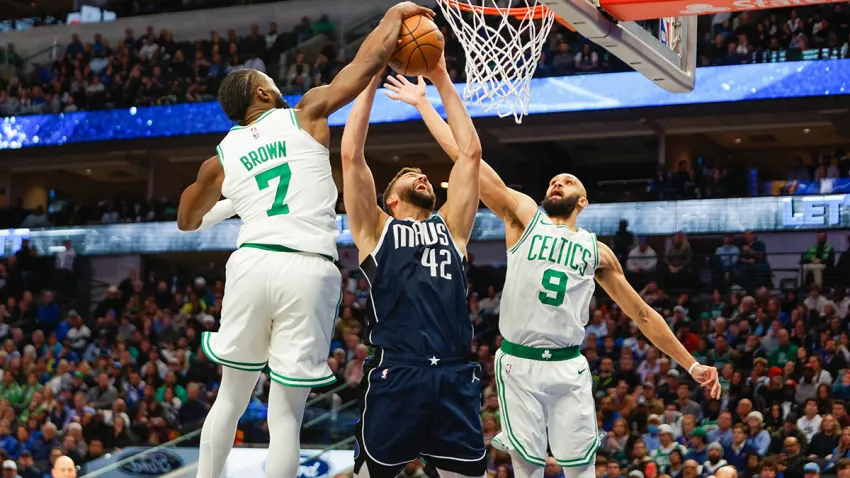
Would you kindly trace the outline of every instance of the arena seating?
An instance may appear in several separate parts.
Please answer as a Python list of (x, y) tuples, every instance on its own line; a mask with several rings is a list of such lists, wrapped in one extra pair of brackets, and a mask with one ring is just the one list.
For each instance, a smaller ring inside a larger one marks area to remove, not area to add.
[[(123, 38), (104, 38), (98, 34), (89, 39), (74, 36), (54, 61), (26, 65), (21, 53), (11, 44), (0, 50), (0, 116), (11, 116), (206, 101), (214, 101), (219, 81), (231, 70), (245, 67), (263, 70), (275, 78), (285, 94), (300, 94), (314, 86), (327, 84), (348, 60), (345, 49), (338, 46), (339, 33), (326, 15), (316, 19), (305, 18), (290, 31), (279, 31), (276, 24), (266, 26), (250, 25), (250, 33), (240, 38), (232, 28), (224, 37), (215, 32), (208, 38), (190, 42), (174, 40), (173, 32), (151, 26), (141, 36), (130, 32)], [(850, 13), (844, 3), (764, 12), (714, 15), (710, 31), (702, 32), (703, 42), (699, 51), (701, 66), (726, 65), (811, 59), (850, 58)], [(556, 25), (541, 55), (536, 73), (538, 77), (628, 71), (627, 67), (613, 56), (560, 25)], [(447, 40), (446, 53), (450, 73), (457, 82), (465, 81), (463, 51), (450, 27), (437, 19)], [(310, 45), (310, 57), (294, 49), (319, 34), (329, 41)]]
[[(850, 253), (836, 254), (812, 236), (812, 247), (805, 257), (823, 257), (829, 271), (820, 282), (807, 275), (799, 285), (777, 295), (762, 286), (774, 257), (754, 235), (737, 237), (705, 256), (695, 252), (690, 243), (706, 243), (698, 238), (675, 237), (667, 250), (657, 253), (625, 229), (613, 238), (613, 247), (646, 301), (665, 317), (680, 339), (701, 362), (720, 367), (723, 397), (709, 401), (681, 369), (650, 347), (629, 318), (600, 294), (592, 303), (584, 352), (591, 365), (603, 437), (599, 456), (610, 474), (636, 471), (675, 475), (693, 459), (701, 471), (710, 469), (713, 448), (743, 473), (757, 473), (757, 463), (773, 463), (784, 449), (788, 468), (804, 461), (817, 462), (823, 470), (833, 470), (847, 454), (841, 430), (849, 425), (847, 371), (850, 358), (847, 319), (849, 301)], [(40, 256), (26, 243), (0, 267), (0, 340), (4, 341), (0, 357), (0, 409), (0, 459), (17, 460), (20, 476), (32, 466), (42, 470), (50, 466), (51, 450), (57, 447), (82, 465), (120, 447), (164, 443), (197, 430), (216, 394), (220, 370), (201, 353), (199, 332), (215, 329), (224, 288), (223, 270), (152, 270), (142, 277), (131, 269), (124, 280), (107, 286), (102, 300), (80, 310), (78, 282), (87, 261), (70, 247), (52, 256)], [(356, 386), (362, 376), (365, 328), (363, 313), (368, 293), (366, 281), (355, 272), (343, 271), (344, 294), (329, 361), (340, 382), (314, 391), (315, 401), (306, 414), (302, 441), (315, 444), (329, 443), (349, 437), (359, 408)], [(482, 413), (487, 443), (504, 426), (495, 396), (492, 355), (499, 343), (499, 295), (505, 270), (471, 264), (469, 309), (476, 336), (470, 355), (484, 367)], [(267, 378), (263, 376), (240, 426), (239, 443), (265, 443), (268, 439), (266, 421)], [(710, 257), (718, 267), (710, 284), (698, 284), (695, 266)], [(765, 268), (749, 266), (749, 251), (766, 251)], [(746, 424), (743, 448), (732, 446), (736, 423)], [(799, 457), (782, 447), (790, 435), (802, 444)], [(491, 454), (492, 473), (508, 465), (503, 454)]]

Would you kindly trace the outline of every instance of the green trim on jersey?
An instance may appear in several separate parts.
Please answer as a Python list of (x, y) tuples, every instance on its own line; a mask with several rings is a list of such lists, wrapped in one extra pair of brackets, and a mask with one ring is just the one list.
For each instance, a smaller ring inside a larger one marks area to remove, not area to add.
[(598, 269), (599, 265), (598, 239), (595, 233), (590, 233), (594, 250), (594, 254), (595, 260), (594, 270)]
[(579, 357), (581, 354), (579, 346), (571, 346), (563, 348), (543, 348), (526, 346), (514, 343), (503, 338), (500, 349), (505, 354), (521, 358), (538, 361), (545, 361), (549, 362), (564, 361)]
[(238, 247), (241, 248), (251, 248), (274, 252), (278, 252), (299, 253), (316, 255), (332, 262), (334, 261), (333, 257), (323, 254), (302, 251), (290, 248), (282, 245), (253, 243), (245, 243)]
[(259, 363), (254, 363), (240, 362), (223, 359), (217, 356), (212, 349), (210, 341), (212, 334), (211, 332), (202, 332), (202, 348), (204, 352), (210, 360), (220, 365), (243, 371), (262, 371), (266, 366), (267, 362)]
[(216, 148), (217, 155), (221, 164), (222, 168), (224, 168), (223, 155), (221, 148), (221, 147), (220, 143)]
[(525, 448), (519, 440), (513, 433), (509, 419), (504, 380), (502, 376), (503, 372), (502, 361), (506, 354), (502, 354), (497, 360), (496, 365), (496, 377), (498, 385), (497, 389), (500, 400), (500, 408), (505, 419), (505, 428), (507, 432), (509, 440), (521, 457), (530, 463), (545, 466), (545, 459), (531, 455)]
[(277, 109), (275, 108), (271, 108), (262, 114), (255, 120), (250, 124), (248, 125), (243, 126), (241, 125), (237, 125), (231, 128), (231, 131), (243, 129), (247, 128), (256, 124), (273, 112)]
[(295, 111), (295, 110), (290, 108), (289, 110), (292, 121), (295, 126), (300, 130), (301, 130), (301, 128), (299, 120)]
[(510, 250), (511, 254), (512, 253), (516, 252), (524, 240), (529, 236), (531, 231), (538, 220), (541, 214), (540, 210), (537, 210), (534, 215), (531, 222), (527, 226), (525, 231), (519, 240)]

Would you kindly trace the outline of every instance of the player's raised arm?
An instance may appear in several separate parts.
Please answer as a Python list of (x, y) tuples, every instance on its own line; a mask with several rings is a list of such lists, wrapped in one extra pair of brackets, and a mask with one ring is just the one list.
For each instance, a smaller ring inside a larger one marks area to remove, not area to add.
[(213, 207), (221, 196), (221, 187), (224, 177), (224, 171), (218, 156), (214, 156), (205, 161), (200, 168), (195, 182), (184, 190), (179, 203), (177, 219), (178, 228), (183, 231), (195, 231), (201, 226), (204, 217)]
[(403, 20), (414, 15), (425, 15), (434, 18), (434, 11), (408, 1), (400, 3), (390, 9), (385, 15), (376, 29), (365, 39), (352, 62), (338, 73), (329, 85), (312, 89), (304, 95), (295, 108), (303, 112), (304, 118), (298, 117), (305, 123), (327, 117), (356, 98), (370, 82), (372, 78), (384, 68), (397, 45)]
[(479, 202), (479, 177), (482, 149), (479, 137), (470, 116), (445, 68), (445, 59), (441, 58), (439, 65), (432, 69), (429, 77), (438, 90), (446, 109), (449, 126), (457, 148), (457, 158), (450, 174), (446, 202), (440, 212), (451, 232), (456, 244), (464, 253), (471, 234)]
[(368, 131), (370, 114), (380, 77), (376, 75), (369, 86), (358, 97), (347, 120), (341, 143), (341, 151), (343, 175), (343, 198), (353, 238), (359, 250), (367, 254), (375, 248), (380, 237), (384, 223), (388, 216), (377, 205), (377, 197), (373, 175), (365, 160), (365, 142)]
[[(519, 232), (514, 241), (518, 240), (525, 227), (531, 220), (537, 210), (537, 204), (528, 196), (508, 187), (492, 167), (481, 160), (480, 171), (480, 197), (484, 204), (503, 220), (509, 228)], [(388, 77), (388, 83), (383, 85), (393, 93), (385, 93), (390, 99), (403, 101), (417, 108), (431, 133), (453, 162), (458, 160), (458, 148), (450, 127), (442, 118), (426, 97), (426, 86), (421, 77), (416, 85), (410, 82), (401, 75), (397, 77)]]
[(698, 364), (694, 358), (678, 340), (662, 317), (651, 307), (645, 302), (626, 280), (622, 267), (611, 249), (600, 241), (598, 245), (599, 257), (599, 267), (596, 273), (596, 280), (608, 294), (637, 325), (641, 331), (652, 343), (678, 363), (687, 368), (695, 380), (703, 386), (710, 388), (712, 397), (719, 398), (721, 389), (716, 368)]

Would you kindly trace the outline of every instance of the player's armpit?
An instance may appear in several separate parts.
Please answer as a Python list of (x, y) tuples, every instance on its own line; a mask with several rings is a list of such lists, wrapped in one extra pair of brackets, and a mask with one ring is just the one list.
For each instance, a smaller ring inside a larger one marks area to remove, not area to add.
[(177, 223), (179, 229), (183, 231), (193, 231), (199, 228), (206, 213), (210, 211), (221, 196), (221, 187), (224, 177), (224, 171), (218, 156), (213, 156), (204, 162), (201, 166), (195, 183), (186, 188), (181, 196), (178, 208)]

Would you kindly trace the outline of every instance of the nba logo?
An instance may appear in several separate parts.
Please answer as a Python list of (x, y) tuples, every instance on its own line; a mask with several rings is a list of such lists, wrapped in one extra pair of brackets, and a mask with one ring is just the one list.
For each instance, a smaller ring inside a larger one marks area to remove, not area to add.
[(385, 381), (387, 379), (388, 373), (388, 369), (384, 369), (382, 373), (382, 377)]
[(506, 376), (510, 375), (511, 370), (512, 366), (512, 364), (507, 364), (505, 370), (505, 374)]
[(260, 136), (256, 126), (255, 125), (251, 127), (251, 131), (254, 139), (258, 139), (259, 137)]
[(661, 43), (666, 46), (670, 47), (672, 42), (671, 43), (673, 24), (674, 18), (670, 17), (660, 18), (660, 30), (659, 35)]

